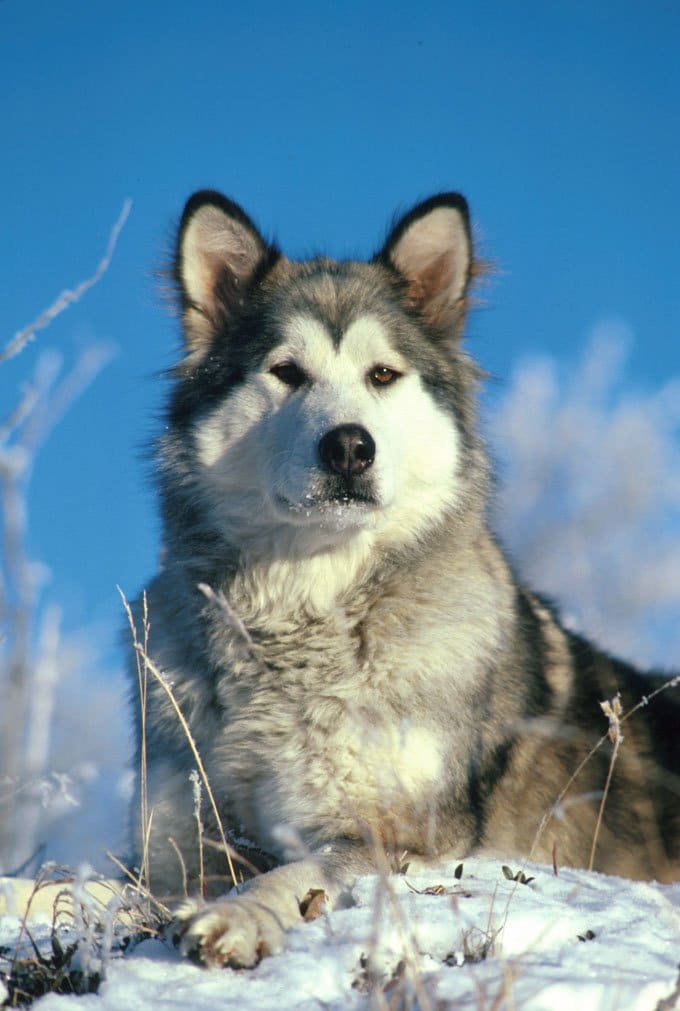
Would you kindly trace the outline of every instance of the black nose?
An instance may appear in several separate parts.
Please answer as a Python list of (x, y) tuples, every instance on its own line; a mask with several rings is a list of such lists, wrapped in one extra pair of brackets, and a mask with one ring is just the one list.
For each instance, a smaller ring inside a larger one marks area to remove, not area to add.
[(375, 443), (370, 433), (359, 425), (351, 424), (345, 424), (328, 431), (321, 439), (319, 443), (319, 456), (325, 468), (329, 470), (348, 477), (362, 472), (372, 465), (375, 457), (376, 448)]

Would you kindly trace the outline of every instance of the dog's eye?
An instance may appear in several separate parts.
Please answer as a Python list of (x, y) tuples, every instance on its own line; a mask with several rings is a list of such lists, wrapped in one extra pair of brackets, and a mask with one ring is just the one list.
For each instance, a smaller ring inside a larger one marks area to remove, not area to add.
[(269, 371), (273, 375), (284, 384), (294, 389), (298, 388), (306, 382), (307, 376), (303, 370), (293, 362), (288, 361), (272, 366)]
[(402, 374), (396, 370), (386, 366), (376, 366), (369, 374), (371, 382), (375, 387), (380, 387), (389, 385), (395, 382)]

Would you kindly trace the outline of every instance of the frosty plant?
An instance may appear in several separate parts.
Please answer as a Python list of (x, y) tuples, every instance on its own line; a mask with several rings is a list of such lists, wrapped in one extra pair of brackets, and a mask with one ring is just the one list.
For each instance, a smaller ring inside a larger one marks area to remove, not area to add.
[[(0, 707), (0, 872), (16, 871), (38, 862), (40, 851), (38, 834), (40, 807), (59, 797), (69, 801), (69, 780), (66, 774), (50, 771), (52, 713), (56, 684), (63, 672), (63, 646), (60, 633), (60, 609), (45, 604), (41, 593), (47, 576), (45, 567), (30, 557), (28, 546), (28, 489), (37, 454), (60, 418), (107, 362), (110, 353), (100, 345), (87, 349), (64, 376), (58, 354), (43, 352), (8, 415), (0, 421), (0, 543), (0, 694), (3, 701)], [(0, 352), (0, 366), (23, 351), (36, 334), (99, 281), (108, 268), (120, 232), (130, 211), (130, 201), (126, 201), (110, 236), (106, 252), (93, 274), (73, 289), (66, 290), (28, 326), (18, 332)]]

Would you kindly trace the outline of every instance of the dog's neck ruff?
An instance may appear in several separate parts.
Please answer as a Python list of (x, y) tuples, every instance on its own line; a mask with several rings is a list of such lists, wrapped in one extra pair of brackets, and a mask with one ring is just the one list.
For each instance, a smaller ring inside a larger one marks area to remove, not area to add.
[(365, 578), (375, 561), (373, 535), (367, 531), (362, 531), (338, 546), (308, 556), (272, 557), (266, 558), (243, 553), (228, 593), (243, 620), (256, 622), (264, 616), (271, 622), (272, 618), (287, 619), (296, 616), (321, 617), (341, 606), (343, 598)]

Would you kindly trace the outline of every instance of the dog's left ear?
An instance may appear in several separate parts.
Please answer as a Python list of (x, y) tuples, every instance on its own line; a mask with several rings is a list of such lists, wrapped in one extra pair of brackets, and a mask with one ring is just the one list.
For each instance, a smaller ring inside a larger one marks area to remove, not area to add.
[(467, 291), (472, 271), (472, 254), (468, 206), (464, 198), (457, 193), (442, 193), (419, 204), (397, 222), (376, 259), (397, 270), (407, 282), (407, 297), (410, 303), (419, 310), (427, 322), (443, 336), (458, 336), (464, 321)]

